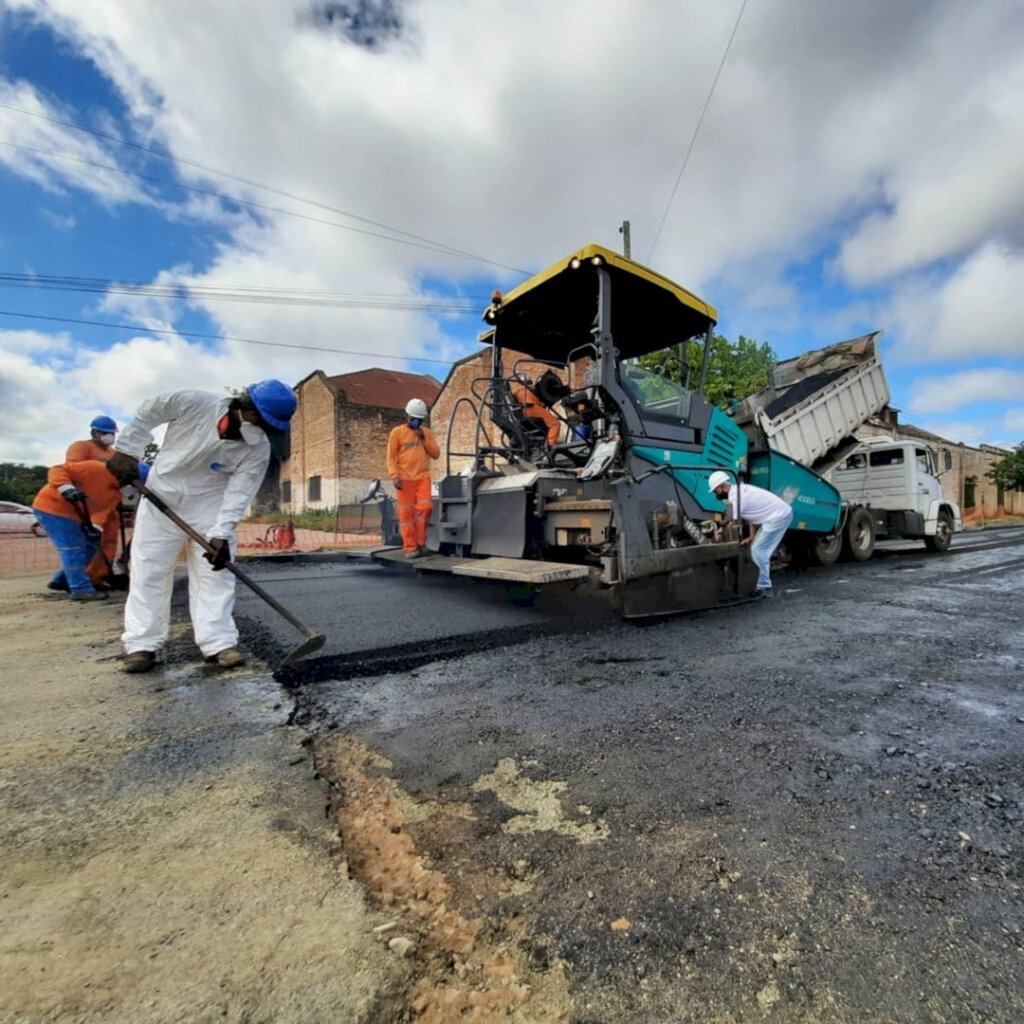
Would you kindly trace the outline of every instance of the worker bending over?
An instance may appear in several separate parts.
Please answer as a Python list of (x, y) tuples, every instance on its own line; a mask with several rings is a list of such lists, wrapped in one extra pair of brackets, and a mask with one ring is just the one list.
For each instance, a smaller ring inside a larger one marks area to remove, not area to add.
[(69, 591), (71, 599), (77, 601), (93, 601), (107, 598), (107, 593), (96, 588), (86, 569), (99, 551), (106, 560), (116, 555), (117, 531), (110, 535), (104, 528), (112, 517), (116, 523), (116, 510), (122, 496), (120, 483), (103, 461), (87, 460), (54, 466), (47, 473), (47, 483), (38, 493), (33, 502), (33, 511), (56, 549), (61, 561), (61, 568), (48, 585), (52, 589)]
[[(237, 648), (238, 632), (233, 617), (236, 578), (223, 570), (232, 557), (237, 525), (254, 498), (266, 472), (270, 456), (269, 435), (285, 431), (298, 404), (293, 390), (278, 380), (267, 380), (252, 384), (235, 397), (194, 390), (169, 391), (144, 402), (118, 438), (108, 467), (125, 483), (138, 479), (139, 461), (156, 427), (166, 424), (165, 435), (145, 485), (208, 540), (215, 552), (210, 556), (195, 541), (187, 541), (190, 615), (196, 642), (206, 660), (228, 669), (246, 662)], [(168, 634), (174, 567), (185, 536), (151, 503), (142, 499), (136, 515), (132, 545), (131, 579), (124, 621), (125, 672), (150, 671)]]
[[(116, 423), (110, 416), (98, 415), (90, 422), (90, 438), (73, 442), (66, 451), (65, 464), (78, 463), (88, 460), (107, 462), (113, 453), (113, 446), (118, 428)], [(86, 568), (95, 589), (105, 588), (111, 573), (111, 567), (115, 557), (121, 521), (119, 513), (106, 517), (102, 527), (102, 537), (98, 549)], [(57, 572), (48, 584), (49, 589), (66, 592), (70, 589), (62, 569)]]
[(394, 428), (389, 435), (387, 450), (387, 462), (388, 472), (395, 487), (397, 508), (404, 553), (407, 558), (416, 558), (428, 553), (426, 546), (427, 525), (432, 505), (429, 459), (439, 459), (440, 450), (432, 432), (424, 424), (428, 411), (423, 399), (413, 398), (406, 404), (407, 423)]
[(79, 462), (89, 460), (108, 461), (112, 454), (118, 428), (116, 422), (109, 416), (101, 415), (95, 417), (90, 424), (90, 438), (73, 442), (67, 449), (65, 463)]
[[(753, 485), (739, 483), (739, 516), (749, 524), (749, 535), (741, 543), (751, 545), (751, 558), (759, 571), (755, 594), (759, 597), (771, 597), (770, 559), (793, 520), (793, 511), (790, 505), (770, 491)], [(710, 474), (709, 487), (716, 498), (728, 504), (731, 519), (737, 519), (737, 485), (731, 483), (728, 475), (720, 470)]]

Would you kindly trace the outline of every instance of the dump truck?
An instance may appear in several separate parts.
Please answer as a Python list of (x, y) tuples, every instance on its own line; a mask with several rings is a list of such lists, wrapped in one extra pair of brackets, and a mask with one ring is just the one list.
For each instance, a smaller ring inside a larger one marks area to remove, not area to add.
[[(440, 572), (538, 587), (551, 584), (585, 586), (605, 595), (625, 618), (652, 617), (742, 602), (754, 597), (757, 573), (736, 523), (725, 521), (725, 508), (708, 487), (709, 474), (721, 469), (734, 480), (748, 479), (781, 495), (796, 511), (788, 540), (792, 550), (818, 555), (843, 542), (852, 510), (826, 475), (857, 448), (852, 432), (888, 401), (888, 390), (871, 345), (828, 353), (799, 367), (780, 364), (771, 390), (727, 413), (706, 400), (704, 391), (717, 312), (709, 303), (654, 270), (599, 245), (587, 245), (503, 295), (496, 292), (484, 315), (491, 367), (453, 407), (448, 426), (445, 473), (439, 481), (426, 543), (432, 554), (408, 563), (423, 572)], [(700, 374), (693, 388), (642, 367), (639, 356), (693, 342), (703, 347)], [(563, 440), (551, 445), (548, 424), (528, 414), (540, 403), (563, 421)], [(453, 450), (456, 422), (470, 423), (474, 442), (467, 451)], [(384, 564), (404, 561), (400, 549), (376, 549), (371, 556)], [(852, 404), (860, 377), (875, 381), (876, 393)], [(827, 418), (841, 414), (846, 418), (825, 430)]]
[[(890, 393), (878, 349), (879, 331), (859, 338), (818, 349), (776, 364), (769, 387), (742, 400), (730, 411), (734, 421), (743, 429), (751, 445), (750, 476), (753, 483), (775, 491), (794, 507), (794, 529), (786, 537), (787, 552), (801, 561), (822, 565), (832, 564), (843, 556), (862, 561), (872, 557), (878, 539), (922, 539), (930, 552), (948, 551), (953, 533), (963, 529), (961, 513), (956, 503), (944, 498), (939, 476), (950, 468), (951, 458), (947, 450), (943, 469), (938, 469), (937, 453), (924, 443), (881, 437), (859, 440), (855, 431), (889, 405)], [(792, 459), (832, 483), (839, 495), (841, 514), (834, 531), (826, 533), (802, 529), (800, 496), (786, 481), (786, 463)]]

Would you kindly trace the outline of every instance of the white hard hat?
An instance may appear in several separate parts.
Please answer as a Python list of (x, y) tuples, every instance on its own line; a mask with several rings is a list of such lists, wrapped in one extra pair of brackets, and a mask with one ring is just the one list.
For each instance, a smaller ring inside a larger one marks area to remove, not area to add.
[(405, 411), (410, 418), (421, 419), (426, 419), (428, 412), (427, 404), (421, 399), (417, 398), (413, 398), (406, 404)]
[(712, 473), (709, 478), (709, 489), (712, 493), (721, 486), (730, 484), (730, 479), (729, 475), (720, 470)]

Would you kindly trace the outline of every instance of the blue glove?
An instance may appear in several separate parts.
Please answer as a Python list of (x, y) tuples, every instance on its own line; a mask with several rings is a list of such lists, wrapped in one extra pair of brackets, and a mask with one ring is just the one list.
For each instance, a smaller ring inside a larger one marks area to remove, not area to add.
[(65, 486), (60, 492), (64, 500), (72, 504), (86, 501), (87, 496), (84, 492), (72, 486)]
[(144, 484), (145, 484), (151, 468), (149, 464), (142, 462), (138, 463), (138, 480)]

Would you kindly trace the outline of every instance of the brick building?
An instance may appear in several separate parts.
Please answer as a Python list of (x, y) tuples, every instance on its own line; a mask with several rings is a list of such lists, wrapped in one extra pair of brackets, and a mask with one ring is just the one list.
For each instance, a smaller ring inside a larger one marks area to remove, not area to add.
[(294, 513), (309, 509), (324, 509), (358, 501), (373, 479), (387, 479), (386, 446), (389, 430), (405, 421), (404, 407), (412, 397), (421, 398), (430, 405), (437, 396), (441, 384), (431, 376), (375, 368), (329, 377), (318, 369), (297, 384), (298, 408), (291, 422), (288, 456), (282, 460), (279, 472), (281, 508)]
[(950, 452), (952, 467), (938, 476), (946, 497), (958, 503), (966, 518), (979, 520), (1004, 514), (1024, 515), (1024, 493), (1000, 489), (986, 475), (994, 463), (1007, 454), (1006, 450), (989, 445), (971, 446), (947, 439), (909, 424), (899, 423), (898, 410), (889, 408), (858, 431), (858, 436), (888, 436), (902, 440), (920, 440), (936, 453), (939, 469), (944, 465), (944, 452)]

